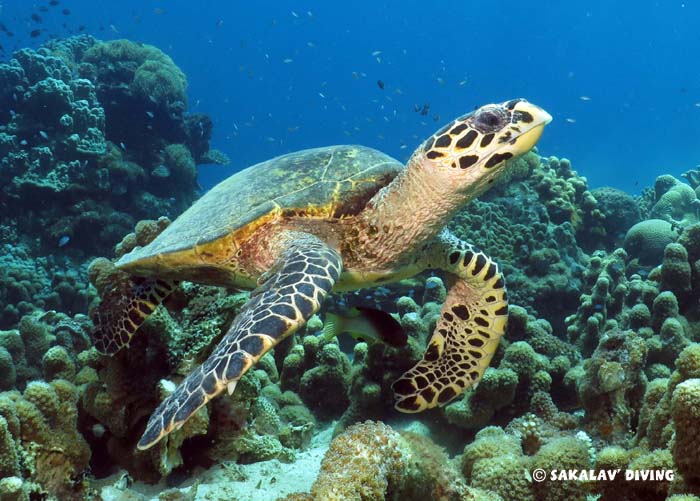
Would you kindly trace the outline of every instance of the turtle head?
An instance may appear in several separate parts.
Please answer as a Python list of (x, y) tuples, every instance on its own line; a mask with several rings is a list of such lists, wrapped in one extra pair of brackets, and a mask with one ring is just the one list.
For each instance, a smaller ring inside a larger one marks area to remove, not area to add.
[(507, 160), (515, 158), (529, 151), (538, 141), (546, 124), (550, 122), (552, 118), (547, 112), (523, 99), (515, 99), (499, 104), (490, 104), (483, 106), (468, 114), (457, 119), (441, 129), (426, 141), (416, 152), (412, 160), (419, 167), (430, 171), (434, 179), (443, 179), (455, 193), (467, 194), (470, 199), (486, 190), (503, 172)]

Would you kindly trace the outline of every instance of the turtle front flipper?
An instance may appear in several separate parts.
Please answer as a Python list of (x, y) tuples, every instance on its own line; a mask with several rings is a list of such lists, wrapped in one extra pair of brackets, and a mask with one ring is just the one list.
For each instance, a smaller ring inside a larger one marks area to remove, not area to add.
[(98, 352), (109, 355), (113, 355), (128, 344), (137, 330), (161, 302), (174, 290), (178, 282), (159, 279), (155, 278), (129, 277), (122, 273), (125, 278), (104, 291), (100, 303), (91, 313), (94, 328), (92, 335), (94, 345)]
[(204, 364), (190, 373), (174, 392), (162, 402), (152, 415), (137, 448), (144, 450), (152, 446), (169, 433), (179, 428), (200, 408), (226, 388), (232, 393), (238, 380), (270, 349), (283, 339), (297, 330), (315, 313), (341, 273), (342, 261), (338, 252), (316, 237), (305, 233), (290, 232), (284, 237), (290, 239), (275, 266), (276, 273), (267, 275), (263, 284), (251, 294), (251, 298), (233, 322), (227, 333)]
[(413, 413), (446, 404), (478, 382), (488, 366), (506, 327), (508, 305), (503, 277), (496, 264), (475, 247), (444, 231), (435, 242), (426, 248), (425, 262), (426, 268), (440, 268), (450, 273), (452, 285), (449, 291), (434, 332), (422, 359), (392, 385), (396, 399), (395, 408), (401, 412)]

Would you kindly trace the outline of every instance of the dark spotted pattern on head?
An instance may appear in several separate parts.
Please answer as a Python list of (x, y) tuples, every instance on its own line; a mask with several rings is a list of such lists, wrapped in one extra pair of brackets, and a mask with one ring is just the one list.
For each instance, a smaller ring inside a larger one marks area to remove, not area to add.
[(437, 138), (434, 145), (435, 148), (445, 148), (449, 147), (452, 141), (451, 137), (449, 135), (445, 134)]
[(495, 136), (495, 134), (493, 133), (489, 133), (482, 137), (480, 144), (480, 148), (484, 148), (487, 146), (491, 143)]
[[(522, 132), (530, 129), (535, 119), (536, 108), (523, 100), (517, 99), (504, 103), (484, 106), (471, 113), (460, 118), (442, 128), (424, 143), (422, 150), (428, 160), (432, 160), (439, 166), (454, 169), (467, 169), (473, 166), (489, 169), (501, 165), (505, 160), (524, 153), (534, 143), (523, 140), (519, 146), (517, 141)], [(494, 176), (488, 176), (482, 184), (490, 185), (495, 181)], [(474, 180), (474, 171), (469, 171), (467, 179)]]
[(470, 167), (476, 163), (478, 161), (479, 157), (475, 155), (466, 155), (459, 158), (459, 165), (461, 169), (466, 169)]
[(513, 154), (509, 152), (505, 152), (503, 153), (494, 153), (490, 159), (485, 163), (485, 168), (491, 168), (513, 157)]
[(477, 132), (473, 130), (471, 130), (456, 142), (456, 147), (460, 149), (465, 149), (470, 148), (478, 136), (479, 136)]
[(440, 236), (439, 242), (426, 250), (427, 261), (441, 263), (440, 267), (448, 271), (457, 279), (448, 294), (434, 332), (422, 360), (398, 379), (392, 386), (396, 397), (395, 407), (400, 411), (411, 413), (446, 404), (479, 381), (488, 365), (505, 330), (507, 315), (507, 307), (502, 288), (503, 280), (497, 265), (490, 260), (478, 249), (446, 233)]
[(466, 123), (461, 123), (451, 129), (449, 133), (452, 135), (458, 135), (469, 127)]
[(521, 111), (516, 111), (513, 115), (513, 121), (516, 122), (530, 123), (533, 122), (534, 118), (529, 112)]

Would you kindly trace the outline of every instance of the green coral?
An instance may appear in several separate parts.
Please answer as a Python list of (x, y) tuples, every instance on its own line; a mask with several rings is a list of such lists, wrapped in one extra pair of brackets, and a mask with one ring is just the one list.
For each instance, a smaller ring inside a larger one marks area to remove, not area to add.
[(350, 364), (347, 358), (340, 350), (337, 344), (329, 343), (323, 346), (317, 356), (317, 360), (314, 367), (304, 373), (300, 380), (299, 389), (299, 394), (303, 401), (308, 406), (322, 418), (326, 418), (341, 415), (348, 405), (348, 399), (347, 395), (350, 382)]
[(648, 266), (659, 264), (662, 260), (665, 247), (669, 244), (675, 242), (679, 235), (670, 222), (660, 219), (649, 219), (638, 223), (628, 230), (624, 240), (624, 247), (630, 256), (639, 260), (640, 264)]
[(692, 488), (694, 492), (700, 492), (700, 430), (698, 425), (700, 421), (700, 378), (690, 378), (677, 385), (673, 393), (671, 405), (671, 415), (674, 421), (675, 429), (675, 437), (672, 445), (673, 463), (677, 469), (681, 473), (686, 484)]
[[(657, 182), (656, 191), (656, 202), (650, 212), (650, 217), (660, 219), (682, 226), (687, 226), (698, 222), (700, 203), (694, 190), (688, 185), (681, 182), (670, 176), (664, 176), (664, 183)], [(659, 184), (666, 184), (663, 187)]]
[[(533, 458), (532, 466), (548, 472), (554, 470), (587, 470), (592, 466), (589, 451), (589, 446), (585, 441), (578, 438), (569, 436), (554, 439), (544, 445)], [(586, 500), (587, 486), (581, 481), (564, 481), (558, 482), (546, 481), (534, 483), (534, 489), (538, 500), (557, 501), (564, 499), (571, 500)]]
[(170, 105), (180, 102), (183, 109), (186, 102), (186, 96), (187, 82), (184, 74), (174, 63), (171, 58), (154, 46), (137, 43), (124, 39), (96, 43), (85, 53), (84, 60), (99, 65), (99, 71), (105, 74), (118, 71), (129, 71), (131, 75), (130, 88), (147, 102), (151, 101), (159, 104)]
[(633, 416), (643, 397), (646, 381), (643, 371), (647, 355), (647, 347), (643, 340), (632, 331), (610, 331), (602, 338), (591, 358), (584, 361), (584, 376), (579, 380), (577, 388), (580, 399), (586, 412), (586, 419), (589, 426), (600, 437), (612, 443), (626, 439), (631, 429)]
[(665, 247), (661, 273), (661, 289), (671, 291), (682, 304), (687, 301), (692, 290), (691, 275), (691, 268), (686, 248), (681, 243), (671, 243)]
[(9, 475), (26, 476), (26, 480), (34, 482), (57, 498), (71, 498), (78, 495), (84, 486), (76, 480), (87, 471), (92, 452), (78, 429), (78, 409), (79, 389), (66, 380), (56, 380), (49, 383), (36, 381), (29, 384), (23, 394), (16, 392), (0, 393), (0, 473)]
[(510, 368), (488, 368), (476, 389), (469, 390), (464, 397), (449, 404), (444, 408), (444, 414), (448, 422), (465, 429), (471, 429), (483, 427), (490, 421), (498, 410), (512, 403), (518, 383), (518, 374)]
[(17, 377), (15, 366), (12, 356), (6, 348), (0, 346), (0, 391), (8, 390), (12, 389), (15, 385)]

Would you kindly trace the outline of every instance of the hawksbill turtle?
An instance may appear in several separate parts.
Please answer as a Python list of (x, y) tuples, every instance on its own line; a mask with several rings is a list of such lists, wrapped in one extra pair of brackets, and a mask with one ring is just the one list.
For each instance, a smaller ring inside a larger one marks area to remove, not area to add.
[(454, 214), (489, 187), (504, 172), (507, 161), (525, 153), (535, 145), (552, 116), (522, 98), (484, 106), (442, 127), (416, 150), (406, 165), (369, 147), (350, 145), (331, 146), (290, 153), (246, 168), (212, 188), (146, 246), (138, 248), (120, 258), (115, 265), (135, 278), (128, 297), (118, 301), (103, 300), (93, 313), (95, 345), (100, 352), (111, 355), (127, 345), (137, 329), (181, 280), (254, 290), (248, 300), (208, 359), (191, 373), (154, 411), (137, 446), (145, 450), (187, 421), (198, 409), (225, 389), (232, 393), (238, 380), (272, 347), (304, 325), (331, 291), (353, 290), (398, 281), (431, 268), (445, 271), (450, 287), (441, 314), (422, 359), (393, 383), (396, 410), (412, 413), (446, 404), (479, 381), (488, 366), (506, 326), (508, 308), (504, 278), (497, 265), (478, 248), (455, 237), (444, 227)]

